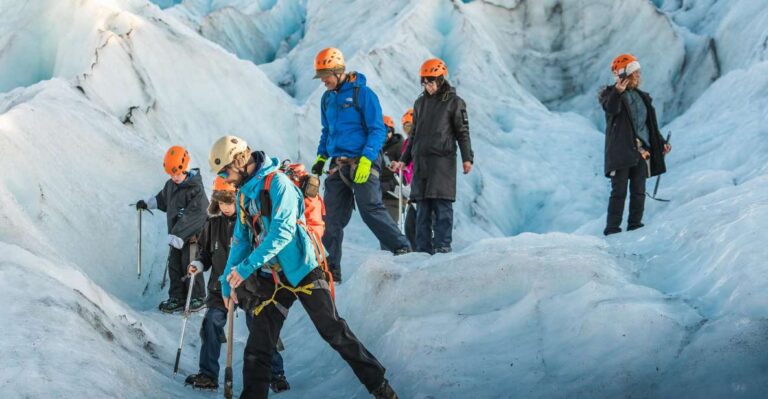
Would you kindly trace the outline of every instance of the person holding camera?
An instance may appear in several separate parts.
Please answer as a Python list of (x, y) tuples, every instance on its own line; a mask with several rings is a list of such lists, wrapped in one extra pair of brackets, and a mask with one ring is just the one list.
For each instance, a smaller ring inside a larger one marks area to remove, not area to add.
[(612, 189), (608, 206), (606, 226), (604, 230), (604, 236), (621, 232), (621, 226), (628, 185), (630, 190), (629, 212), (627, 230), (633, 230), (643, 227), (642, 219), (644, 211), (646, 178), (666, 173), (664, 155), (671, 151), (671, 147), (660, 134), (655, 110), (652, 104), (652, 99), (648, 93), (640, 90), (641, 78), (640, 62), (632, 54), (621, 54), (612, 61), (611, 68), (617, 83), (603, 89), (598, 97), (605, 114), (606, 121), (604, 174), (611, 179)]

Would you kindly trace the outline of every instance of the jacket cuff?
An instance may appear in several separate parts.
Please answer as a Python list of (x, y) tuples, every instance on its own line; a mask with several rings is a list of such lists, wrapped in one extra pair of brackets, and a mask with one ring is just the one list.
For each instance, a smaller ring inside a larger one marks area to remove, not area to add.
[(222, 297), (226, 298), (230, 297), (231, 293), (231, 288), (227, 280), (225, 275), (223, 275), (219, 277), (219, 282), (221, 283), (221, 287)]
[(253, 273), (256, 268), (253, 267), (245, 262), (243, 262), (235, 268), (240, 276), (241, 276), (243, 280), (247, 279)]
[(152, 195), (144, 200), (147, 205), (147, 208), (150, 209), (157, 209), (157, 201), (156, 196)]

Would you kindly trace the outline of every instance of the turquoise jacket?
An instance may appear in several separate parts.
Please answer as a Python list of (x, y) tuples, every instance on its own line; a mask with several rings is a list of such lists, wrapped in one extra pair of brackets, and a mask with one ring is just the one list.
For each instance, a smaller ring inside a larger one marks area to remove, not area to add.
[(223, 297), (229, 297), (232, 289), (226, 279), (233, 266), (242, 278), (246, 279), (262, 266), (279, 262), (288, 281), (295, 286), (318, 265), (312, 242), (304, 229), (296, 221), (304, 219), (304, 206), (303, 195), (297, 186), (282, 173), (277, 173), (272, 180), (269, 192), (272, 204), (272, 218), (261, 217), (264, 227), (260, 245), (254, 248), (251, 229), (243, 223), (240, 199), (244, 195), (244, 204), (250, 215), (260, 214), (260, 206), (259, 194), (263, 189), (265, 176), (278, 170), (279, 159), (265, 156), (263, 166), (238, 191), (237, 221), (234, 229), (233, 240), (225, 270), (220, 278)]

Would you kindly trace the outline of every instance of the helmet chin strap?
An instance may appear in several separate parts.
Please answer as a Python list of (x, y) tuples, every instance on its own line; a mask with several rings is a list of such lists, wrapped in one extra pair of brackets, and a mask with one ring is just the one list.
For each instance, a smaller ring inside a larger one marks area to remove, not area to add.
[(338, 74), (334, 72), (334, 76), (336, 77), (337, 81), (336, 87), (333, 89), (337, 91), (344, 82), (346, 76), (345, 72), (342, 72)]

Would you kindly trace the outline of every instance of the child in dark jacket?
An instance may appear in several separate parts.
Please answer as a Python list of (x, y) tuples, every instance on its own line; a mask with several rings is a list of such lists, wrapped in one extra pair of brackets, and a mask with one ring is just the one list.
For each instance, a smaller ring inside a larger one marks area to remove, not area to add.
[[(187, 296), (188, 284), (184, 282), (186, 274), (186, 267), (195, 256), (197, 237), (207, 218), (206, 210), (208, 206), (208, 200), (205, 194), (199, 169), (188, 169), (190, 161), (189, 153), (181, 146), (173, 146), (166, 153), (163, 164), (165, 170), (171, 177), (159, 193), (144, 200), (139, 200), (136, 205), (137, 209), (158, 209), (166, 213), (168, 233), (167, 243), (170, 247), (167, 264), (170, 282), (168, 299), (158, 306), (161, 311), (169, 313), (183, 310)], [(191, 310), (196, 311), (204, 307), (205, 285), (202, 274), (198, 274), (195, 278), (190, 306)]]
[[(213, 192), (208, 210), (209, 217), (201, 233), (198, 243), (200, 248), (197, 258), (189, 265), (188, 272), (194, 274), (200, 271), (211, 272), (208, 282), (208, 295), (206, 299), (207, 310), (201, 328), (200, 335), (202, 339), (199, 362), (199, 373), (187, 376), (186, 383), (200, 389), (218, 389), (219, 369), (219, 358), (222, 344), (226, 342), (225, 328), (227, 317), (227, 310), (222, 299), (220, 277), (224, 271), (228, 258), (234, 227), (236, 223), (236, 188), (217, 176), (213, 186)], [(276, 349), (272, 359), (272, 380), (271, 387), (273, 391), (280, 392), (291, 389), (284, 375), (283, 359)]]

